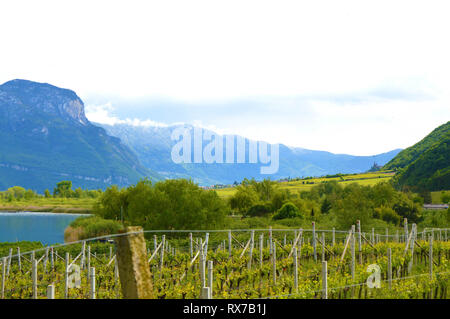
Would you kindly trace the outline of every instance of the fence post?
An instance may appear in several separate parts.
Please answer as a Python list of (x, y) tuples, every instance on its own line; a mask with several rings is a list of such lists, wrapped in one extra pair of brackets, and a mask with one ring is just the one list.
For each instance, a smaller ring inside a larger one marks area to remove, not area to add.
[(252, 230), (251, 233), (250, 245), (249, 250), (249, 254), (248, 269), (251, 269), (252, 263), (252, 258), (254, 243), (254, 230)]
[(55, 288), (54, 284), (51, 284), (47, 286), (47, 298), (50, 299), (55, 299)]
[(325, 261), (325, 234), (326, 233), (322, 232), (322, 261)]
[(148, 299), (153, 297), (153, 290), (150, 271), (147, 263), (145, 238), (142, 231), (142, 227), (126, 227), (125, 232), (134, 232), (134, 234), (128, 234), (123, 236), (119, 236), (115, 238), (117, 249), (116, 255), (123, 298), (126, 299)]
[(6, 298), (5, 297), (5, 289), (6, 271), (6, 265), (7, 259), (8, 258), (4, 257), (2, 259), (2, 281), (1, 290), (2, 299)]
[(69, 276), (69, 272), (70, 256), (68, 252), (66, 252), (65, 261), (65, 291), (64, 298), (66, 299), (68, 298), (68, 294)]
[(272, 226), (269, 226), (269, 236), (270, 254), (272, 254), (273, 250), (273, 246), (272, 241), (273, 243), (272, 234)]
[(190, 257), (192, 260), (193, 256), (193, 240), (192, 233), (189, 233), (189, 243), (190, 247), (189, 245)]
[(355, 277), (355, 244), (356, 240), (355, 239), (355, 225), (352, 225), (351, 230), (351, 272), (352, 278), (354, 281)]
[(312, 222), (312, 239), (313, 251), (314, 261), (317, 262), (317, 258), (316, 245), (315, 228), (315, 222)]
[(32, 261), (32, 289), (33, 299), (37, 299), (37, 261), (38, 260), (34, 259)]
[(162, 273), (164, 257), (165, 242), (165, 235), (162, 235), (162, 239), (161, 239), (162, 241), (160, 253), (160, 275), (162, 275)]
[(90, 245), (88, 245), (87, 250), (87, 270), (88, 276), (89, 276), (91, 261), (91, 252)]
[(389, 233), (388, 228), (386, 228), (386, 238), (385, 242), (388, 243), (389, 239), (388, 241)]
[(10, 272), (11, 265), (12, 255), (12, 250), (14, 249), (10, 248), (9, 251), (8, 261), (7, 266), (7, 272), (6, 276), (8, 277)]
[(298, 290), (298, 264), (297, 251), (297, 247), (294, 247), (293, 254), (294, 272), (294, 285), (295, 291), (297, 294)]
[(209, 290), (210, 298), (208, 299), (212, 299), (213, 293), (213, 261), (208, 261), (208, 285), (210, 292)]
[(388, 281), (389, 289), (393, 288), (392, 287), (392, 252), (391, 248), (388, 248)]
[(429, 275), (431, 281), (433, 277), (433, 237), (434, 236), (430, 235), (429, 240)]
[(408, 223), (407, 218), (404, 218), (404, 228), (405, 238), (405, 242), (409, 241), (408, 240)]
[(232, 253), (232, 237), (231, 230), (229, 230), (228, 233), (228, 244), (229, 256), (231, 259)]
[(200, 240), (200, 253), (199, 258), (200, 256), (199, 263), (200, 273), (201, 287), (202, 288), (206, 286), (206, 282), (205, 265), (205, 259), (204, 252), (202, 248), (202, 240)]
[(20, 272), (22, 269), (21, 260), (20, 247), (17, 247), (18, 260), (18, 264), (19, 270)]
[(332, 245), (334, 248), (335, 244), (335, 228), (333, 228), (332, 231)]
[(95, 273), (95, 269), (96, 268), (93, 267), (89, 268), (89, 272), (90, 286), (90, 299), (96, 299), (96, 291), (95, 287), (96, 287)]
[(82, 270), (84, 269), (85, 265), (85, 259), (86, 255), (85, 253), (86, 247), (86, 243), (84, 240), (82, 243), (82, 252), (81, 261), (80, 265)]
[(200, 297), (200, 299), (211, 299), (210, 290), (210, 288), (208, 287), (202, 287)]
[(51, 247), (51, 256), (50, 260), (51, 264), (51, 270), (53, 273), (54, 269), (54, 249), (55, 248)]
[(263, 262), (263, 234), (261, 234), (260, 237), (259, 243), (260, 257), (259, 255), (260, 259), (260, 268), (262, 268)]
[(272, 244), (272, 265), (273, 281), (274, 287), (276, 284), (276, 251), (276, 246), (274, 242)]
[(327, 261), (323, 261), (322, 264), (322, 299), (328, 299), (328, 295), (327, 278)]

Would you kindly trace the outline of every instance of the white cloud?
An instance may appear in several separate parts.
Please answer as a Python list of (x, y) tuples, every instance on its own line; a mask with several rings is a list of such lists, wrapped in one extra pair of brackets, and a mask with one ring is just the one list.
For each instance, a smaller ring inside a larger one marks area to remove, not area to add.
[[(409, 145), (449, 119), (450, 43), (447, 39), (450, 28), (448, 1), (389, 1), (335, 0), (325, 1), (208, 0), (124, 1), (35, 1), (0, 1), (0, 28), (4, 50), (0, 50), (0, 82), (21, 78), (49, 83), (74, 90), (85, 100), (94, 95), (114, 101), (114, 96), (131, 100), (141, 98), (177, 101), (185, 105), (182, 120), (173, 112), (174, 119), (158, 118), (162, 110), (155, 108), (142, 116), (115, 116), (109, 106), (88, 105), (88, 119), (104, 123), (131, 123), (136, 126), (199, 120), (219, 132), (234, 132), (254, 138), (304, 147), (357, 154), (367, 154)], [(223, 104), (245, 99), (254, 101), (256, 105), (231, 108), (229, 114), (219, 113)], [(361, 92), (381, 93), (380, 99), (364, 100)], [(203, 117), (195, 108), (207, 104), (213, 109)], [(301, 105), (296, 97), (314, 97)], [(410, 100), (399, 98), (402, 91), (410, 94)], [(426, 94), (426, 100), (410, 93)], [(345, 100), (354, 97), (353, 104)]]
[(148, 127), (152, 126), (157, 127), (165, 127), (169, 125), (159, 122), (153, 121), (149, 119), (144, 120), (136, 118), (130, 119), (132, 118), (120, 119), (113, 115), (114, 108), (110, 101), (109, 103), (98, 105), (86, 105), (85, 112), (86, 110), (86, 117), (92, 122), (103, 124), (113, 125), (118, 124), (126, 124), (134, 126), (139, 126)]

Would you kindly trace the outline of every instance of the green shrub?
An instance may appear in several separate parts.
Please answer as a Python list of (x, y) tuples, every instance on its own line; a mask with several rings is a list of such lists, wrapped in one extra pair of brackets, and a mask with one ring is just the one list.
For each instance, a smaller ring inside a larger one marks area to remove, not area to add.
[(293, 218), (298, 217), (303, 218), (304, 216), (294, 204), (290, 202), (287, 202), (281, 207), (273, 217), (274, 220), (284, 219), (289, 218)]
[(245, 217), (252, 217), (265, 216), (271, 213), (272, 211), (272, 207), (270, 203), (266, 203), (264, 204), (258, 204), (254, 205), (246, 212)]

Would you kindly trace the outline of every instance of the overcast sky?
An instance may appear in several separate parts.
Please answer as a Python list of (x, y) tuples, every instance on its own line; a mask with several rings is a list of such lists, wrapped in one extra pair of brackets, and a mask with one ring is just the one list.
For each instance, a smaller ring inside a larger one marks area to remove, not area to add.
[(130, 119), (137, 123), (164, 125), (179, 122), (196, 123), (223, 133), (234, 133), (255, 139), (307, 148), (359, 155), (370, 155), (412, 145), (438, 126), (450, 120), (450, 52), (448, 8), (445, 1), (265, 1), (209, 1), (17, 1), (1, 0), (0, 5), (0, 83), (17, 78), (49, 83), (74, 90), (85, 101), (88, 119), (111, 123)]

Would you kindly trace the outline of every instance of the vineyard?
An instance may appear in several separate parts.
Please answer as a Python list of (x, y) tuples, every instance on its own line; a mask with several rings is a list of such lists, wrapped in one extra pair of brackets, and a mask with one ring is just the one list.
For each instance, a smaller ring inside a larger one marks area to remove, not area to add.
[[(311, 229), (268, 229), (208, 231), (145, 231), (148, 265), (151, 275), (154, 299), (186, 299), (209, 298), (219, 299), (240, 298), (317, 298), (340, 299), (406, 298), (447, 299), (450, 270), (450, 243), (447, 236), (447, 229), (428, 229), (418, 232), (414, 223), (411, 229), (393, 235), (376, 233), (373, 229), (367, 233), (361, 231), (360, 224), (347, 231)], [(122, 297), (114, 235), (106, 237), (42, 248), (24, 252), (13, 243), (9, 244), (8, 253), (1, 260), (1, 298), (32, 299), (56, 298), (83, 299), (88, 298), (113, 299)]]

